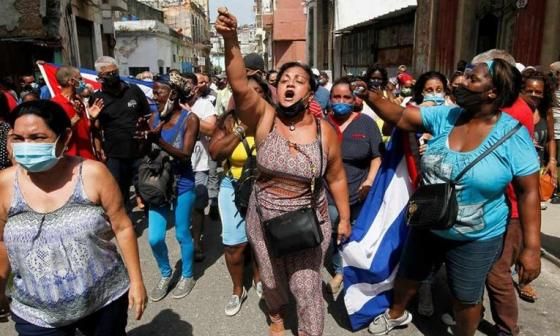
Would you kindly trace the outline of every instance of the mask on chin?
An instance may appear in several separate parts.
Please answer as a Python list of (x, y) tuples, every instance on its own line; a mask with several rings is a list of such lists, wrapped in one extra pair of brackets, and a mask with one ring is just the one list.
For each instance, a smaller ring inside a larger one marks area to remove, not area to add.
[(279, 103), (277, 107), (276, 108), (277, 114), (281, 117), (290, 119), (295, 117), (299, 115), (304, 112), (307, 108), (307, 105), (305, 101), (305, 96), (295, 103), (287, 107), (286, 107)]
[(423, 97), (424, 95), (423, 101), (428, 102), (432, 102), (437, 106), (443, 105), (445, 102), (445, 97), (443, 93), (433, 93), (429, 94), (424, 94)]
[(175, 105), (175, 100), (171, 99), (171, 94), (160, 112), (160, 118), (162, 119), (166, 118), (171, 115), (174, 109)]

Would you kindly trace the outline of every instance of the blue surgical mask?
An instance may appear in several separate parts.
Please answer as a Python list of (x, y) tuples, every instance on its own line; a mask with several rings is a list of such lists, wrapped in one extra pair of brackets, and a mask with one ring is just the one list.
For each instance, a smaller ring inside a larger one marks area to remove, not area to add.
[(332, 110), (335, 117), (343, 117), (349, 115), (353, 110), (354, 106), (353, 104), (345, 103), (335, 103), (331, 105), (331, 110)]
[(58, 141), (58, 137), (54, 143), (31, 143), (25, 142), (17, 143), (13, 143), (13, 154), (16, 162), (28, 171), (33, 173), (46, 171), (54, 167), (62, 156), (56, 157), (56, 145)]
[(427, 102), (431, 102), (435, 103), (436, 106), (443, 105), (445, 102), (445, 95), (442, 93), (431, 93), (429, 94), (425, 94), (423, 95), (424, 97), (423, 101)]
[(77, 94), (81, 94), (86, 88), (86, 83), (83, 81), (79, 81), (79, 85), (76, 88), (76, 92)]

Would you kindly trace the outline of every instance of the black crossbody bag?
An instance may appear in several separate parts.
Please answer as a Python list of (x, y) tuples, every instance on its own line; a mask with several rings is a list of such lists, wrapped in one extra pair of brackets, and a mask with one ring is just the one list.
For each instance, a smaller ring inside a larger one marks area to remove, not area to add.
[(320, 169), (316, 173), (314, 164), (312, 162), (312, 169), (313, 177), (311, 181), (310, 188), (312, 196), (310, 206), (295, 210), (267, 220), (263, 220), (262, 212), (259, 205), (258, 198), (258, 192), (255, 184), (255, 195), (257, 202), (257, 212), (263, 225), (269, 251), (273, 257), (282, 257), (302, 250), (319, 246), (324, 238), (320, 226), (320, 222), (316, 214), (316, 199), (320, 193), (318, 192), (323, 188), (316, 188), (316, 181), (322, 181), (321, 177), (323, 165), (323, 153), (320, 120), (317, 120), (317, 129), (320, 151)]
[(421, 185), (410, 198), (407, 208), (408, 212), (407, 219), (408, 226), (418, 229), (446, 230), (452, 227), (456, 221), (458, 213), (458, 204), (456, 196), (456, 184), (464, 175), (469, 170), (503, 143), (517, 132), (521, 128), (522, 124), (518, 123), (516, 126), (461, 171), (455, 178), (444, 183), (439, 183), (428, 185)]

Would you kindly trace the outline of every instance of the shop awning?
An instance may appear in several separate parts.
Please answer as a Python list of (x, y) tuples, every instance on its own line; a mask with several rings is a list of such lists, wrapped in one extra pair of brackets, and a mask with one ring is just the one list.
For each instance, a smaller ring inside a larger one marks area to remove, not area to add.
[(341, 32), (368, 24), (375, 20), (384, 19), (403, 14), (415, 9), (417, 5), (417, 0), (337, 0), (335, 6), (335, 32)]

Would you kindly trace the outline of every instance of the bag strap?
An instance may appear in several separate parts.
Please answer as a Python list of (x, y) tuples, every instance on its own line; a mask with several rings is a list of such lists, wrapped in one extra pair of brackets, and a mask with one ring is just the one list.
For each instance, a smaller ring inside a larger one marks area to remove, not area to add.
[[(311, 205), (313, 209), (317, 209), (316, 202), (317, 193), (315, 189), (316, 185), (316, 179), (322, 181), (323, 159), (323, 146), (322, 142), (321, 121), (319, 118), (316, 118), (317, 136), (318, 141), (320, 156), (320, 165), (319, 163), (320, 168), (318, 172), (318, 176), (313, 176), (310, 185), (310, 189), (312, 194), (311, 201)], [(257, 187), (257, 183), (253, 183), (253, 193), (255, 194), (255, 198), (257, 202), (256, 211), (258, 215), (261, 222), (262, 222), (262, 212), (258, 204), (259, 203), (258, 199), (258, 195), (259, 191)]]
[(178, 121), (179, 124), (174, 136), (171, 145), (174, 146), (177, 140), (177, 139), (182, 132), (184, 132), (184, 126), (188, 117), (188, 112), (185, 114), (181, 114), (180, 118)]
[(250, 147), (250, 146), (247, 140), (246, 141), (246, 137), (243, 137), (241, 140), (242, 143), (244, 147), (247, 154), (248, 158), (250, 158), (254, 149), (254, 147)]
[(516, 126), (512, 129), (498, 141), (495, 143), (478, 157), (462, 170), (455, 178), (450, 181), (455, 184), (463, 177), (465, 173), (469, 170), (498, 147), (515, 134), (522, 126), (522, 124), (518, 122)]

